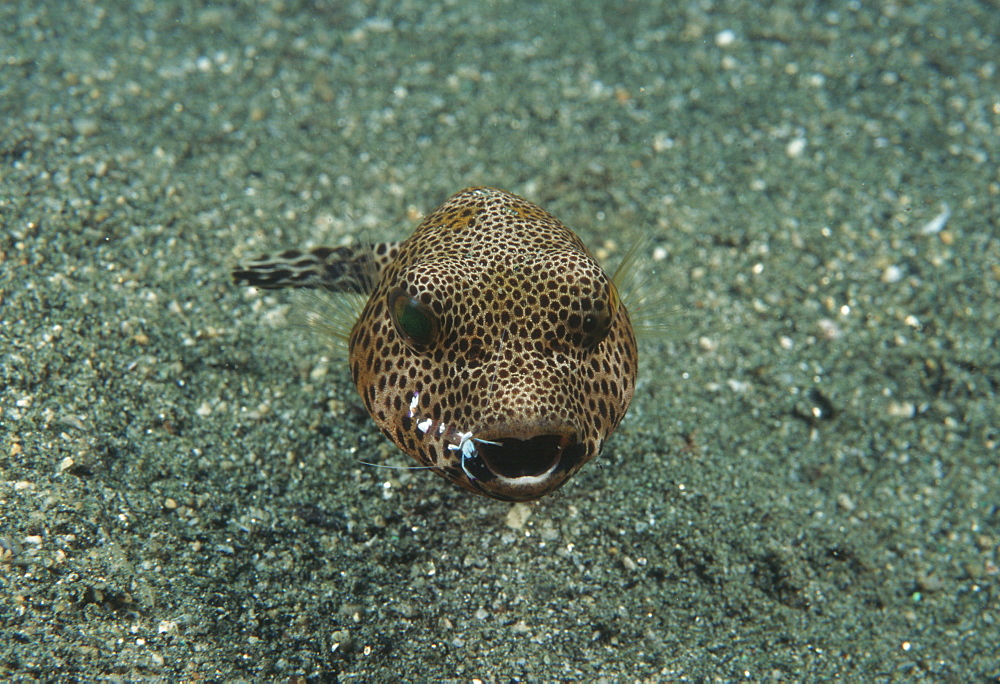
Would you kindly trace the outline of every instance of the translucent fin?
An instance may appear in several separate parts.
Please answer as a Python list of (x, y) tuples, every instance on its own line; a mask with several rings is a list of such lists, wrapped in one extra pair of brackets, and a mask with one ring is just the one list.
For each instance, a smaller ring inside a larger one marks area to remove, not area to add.
[(612, 279), (629, 314), (636, 334), (661, 333), (670, 329), (670, 320), (683, 313), (683, 309), (677, 304), (677, 299), (673, 291), (668, 289), (663, 281), (661, 270), (656, 267), (649, 254), (653, 244), (652, 236), (647, 235), (635, 241), (624, 255), (612, 275)]
[(308, 290), (292, 308), (291, 325), (310, 330), (329, 342), (336, 354), (346, 356), (351, 332), (381, 272), (395, 256), (399, 243), (362, 243), (340, 247), (318, 247), (311, 250), (287, 250), (276, 255), (262, 255), (232, 269), (233, 280), (236, 284), (266, 289), (296, 288)]
[(304, 328), (329, 343), (335, 355), (344, 358), (348, 357), (350, 335), (367, 301), (367, 295), (359, 292), (334, 292), (310, 291), (300, 294), (301, 300), (292, 310), (291, 323), (297, 327)]
[[(315, 288), (304, 296), (302, 305), (295, 308), (296, 314), (292, 321), (302, 325), (330, 342), (335, 352), (344, 358), (348, 356), (350, 335), (367, 301), (369, 293), (373, 290), (380, 271), (375, 250), (370, 244), (357, 247), (340, 249), (351, 249), (350, 268), (337, 274), (336, 280), (325, 279), (319, 289)], [(331, 263), (328, 259), (325, 268)]]

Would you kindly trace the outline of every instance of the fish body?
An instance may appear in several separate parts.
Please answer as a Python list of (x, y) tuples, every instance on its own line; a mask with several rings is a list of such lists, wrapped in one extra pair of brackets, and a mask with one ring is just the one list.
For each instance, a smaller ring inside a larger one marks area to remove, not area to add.
[(380, 430), (413, 459), (471, 492), (506, 501), (531, 501), (557, 489), (598, 453), (626, 413), (634, 392), (638, 358), (633, 327), (616, 285), (577, 236), (545, 210), (504, 190), (474, 187), (458, 192), (424, 219), (409, 238), (399, 243), (286, 252), (274, 257), (262, 257), (232, 271), (236, 282), (265, 287), (315, 287), (370, 293), (348, 336), (350, 374), (366, 407)]

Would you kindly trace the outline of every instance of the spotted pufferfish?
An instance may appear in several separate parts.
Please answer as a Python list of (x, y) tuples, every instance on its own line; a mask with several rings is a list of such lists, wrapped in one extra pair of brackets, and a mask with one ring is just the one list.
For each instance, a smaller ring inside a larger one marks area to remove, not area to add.
[(368, 294), (346, 337), (352, 378), (367, 410), (381, 431), (415, 461), (471, 492), (510, 502), (534, 500), (555, 490), (599, 453), (626, 413), (635, 390), (638, 356), (632, 322), (619, 294), (620, 280), (609, 276), (574, 232), (542, 208), (510, 193), (492, 188), (469, 188), (454, 195), (424, 219), (409, 238), (401, 242), (296, 250), (258, 257), (232, 270), (234, 282), (267, 289), (301, 287)]

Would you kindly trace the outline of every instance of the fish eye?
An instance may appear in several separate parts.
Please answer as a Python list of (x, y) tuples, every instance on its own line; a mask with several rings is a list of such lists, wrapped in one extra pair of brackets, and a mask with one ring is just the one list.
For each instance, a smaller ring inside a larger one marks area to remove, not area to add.
[(591, 310), (584, 314), (582, 321), (582, 328), (583, 334), (582, 343), (585, 348), (592, 348), (597, 346), (609, 333), (616, 314), (621, 304), (617, 291), (613, 283), (608, 283), (608, 290), (606, 299), (598, 299)]
[(397, 332), (411, 348), (417, 351), (423, 351), (430, 347), (438, 337), (439, 325), (437, 317), (429, 306), (411, 295), (405, 290), (400, 287), (390, 292), (388, 296), (388, 307), (392, 321)]

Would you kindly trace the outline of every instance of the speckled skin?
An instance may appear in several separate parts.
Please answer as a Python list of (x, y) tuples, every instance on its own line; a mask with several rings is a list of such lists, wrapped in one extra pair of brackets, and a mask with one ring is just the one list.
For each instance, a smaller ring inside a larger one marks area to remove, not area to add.
[[(352, 376), (366, 407), (380, 429), (409, 456), (471, 492), (507, 501), (533, 500), (557, 489), (598, 452), (624, 416), (633, 395), (637, 368), (637, 350), (631, 322), (613, 282), (574, 233), (538, 206), (502, 190), (474, 188), (459, 192), (428, 216), (404, 243), (375, 248), (375, 285), (349, 337), (349, 357)], [(268, 287), (304, 285), (279, 278), (253, 280), (254, 264), (247, 269), (233, 271), (236, 279)], [(316, 261), (326, 269), (329, 253)], [(276, 262), (264, 259), (262, 273)]]

